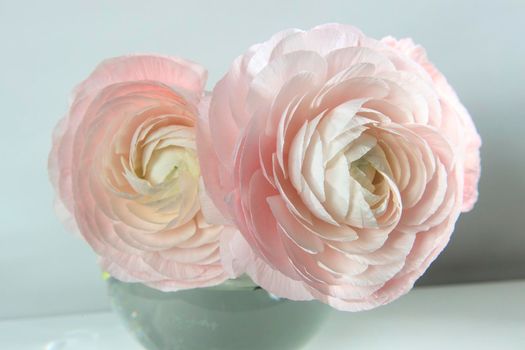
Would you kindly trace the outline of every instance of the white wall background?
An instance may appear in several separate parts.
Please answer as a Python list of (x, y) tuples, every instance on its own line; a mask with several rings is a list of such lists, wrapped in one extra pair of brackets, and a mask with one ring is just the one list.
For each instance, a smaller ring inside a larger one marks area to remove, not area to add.
[(107, 309), (104, 287), (93, 256), (87, 245), (63, 230), (52, 211), (53, 193), (47, 179), (46, 162), (52, 128), (67, 108), (69, 91), (104, 58), (134, 52), (154, 52), (184, 56), (209, 67), (211, 87), (227, 69), (231, 60), (253, 43), (267, 39), (273, 32), (290, 27), (309, 28), (317, 24), (334, 21), (355, 24), (370, 36), (379, 37), (389, 34), (399, 37), (410, 36), (426, 47), (431, 58), (447, 76), (474, 117), (484, 141), (482, 151), (483, 167), (480, 201), (473, 212), (461, 218), (451, 244), (422, 280), (424, 284), (525, 277), (525, 235), (523, 227), (525, 195), (525, 39), (525, 4), (523, 0), (473, 1), (445, 0), (293, 1), (275, 0), (253, 1), (186, 1), (166, 0), (16, 1), (0, 0), (0, 318)]

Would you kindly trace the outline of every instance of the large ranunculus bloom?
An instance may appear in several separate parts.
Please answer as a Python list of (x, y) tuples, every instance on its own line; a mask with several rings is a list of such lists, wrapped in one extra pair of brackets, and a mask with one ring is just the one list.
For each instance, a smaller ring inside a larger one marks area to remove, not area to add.
[(49, 162), (50, 176), (58, 194), (57, 207), (70, 227), (77, 229), (101, 258), (103, 267), (114, 276), (125, 281), (139, 281), (161, 290), (173, 290), (214, 285), (223, 282), (227, 276), (220, 263), (219, 244), (221, 234), (229, 228), (207, 223), (203, 216), (201, 207), (205, 197), (200, 189), (200, 169), (196, 153), (195, 130), (207, 72), (198, 65), (178, 58), (146, 55), (134, 55), (107, 60), (99, 65), (93, 73), (75, 89), (69, 113), (57, 126)]
[(217, 207), (239, 227), (243, 237), (232, 236), (229, 243), (222, 247), (223, 258), (232, 273), (246, 272), (263, 287), (280, 296), (296, 299), (316, 298), (339, 309), (353, 311), (368, 309), (387, 303), (407, 292), (447, 244), (459, 214), (471, 208), (477, 197), (480, 140), (470, 117), (445, 79), (427, 59), (424, 50), (409, 39), (399, 40), (388, 38), (378, 41), (365, 36), (358, 30), (347, 25), (328, 24), (307, 31), (291, 30), (278, 33), (268, 41), (254, 46), (235, 60), (230, 70), (214, 89), (208, 117), (203, 116), (197, 139), (205, 184)]

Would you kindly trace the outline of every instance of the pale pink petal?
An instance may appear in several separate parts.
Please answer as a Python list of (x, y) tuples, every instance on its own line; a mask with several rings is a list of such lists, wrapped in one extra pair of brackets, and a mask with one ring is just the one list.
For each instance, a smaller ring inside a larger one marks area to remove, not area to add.
[(427, 59), (424, 50), (409, 40), (384, 39), (380, 41), (369, 38), (353, 27), (329, 23), (307, 31), (295, 30), (278, 33), (266, 42), (252, 46), (246, 53), (235, 60), (230, 70), (214, 89), (209, 116), (203, 120), (202, 159), (210, 171), (203, 179), (216, 206), (238, 226), (240, 233), (223, 242), (220, 255), (233, 277), (246, 272), (261, 286), (278, 295), (300, 299), (307, 295), (341, 310), (353, 311), (366, 310), (391, 302), (410, 290), (417, 279), (445, 246), (460, 212), (471, 208), (477, 196), (480, 140), (470, 117), (444, 78)]
[(195, 152), (195, 129), (199, 112), (207, 111), (207, 99), (199, 106), (206, 78), (206, 70), (194, 63), (175, 57), (148, 55), (132, 55), (107, 60), (100, 64), (90, 76), (75, 89), (69, 113), (57, 126), (49, 159), (50, 178), (57, 191), (57, 210), (68, 226), (78, 230), (99, 256), (103, 267), (116, 278), (129, 282), (140, 282), (162, 290), (175, 290), (209, 286), (223, 283), (228, 277), (220, 261), (220, 243), (224, 220), (214, 213), (217, 224), (206, 222), (201, 211), (201, 198), (207, 214), (214, 210), (199, 183), (199, 167)]

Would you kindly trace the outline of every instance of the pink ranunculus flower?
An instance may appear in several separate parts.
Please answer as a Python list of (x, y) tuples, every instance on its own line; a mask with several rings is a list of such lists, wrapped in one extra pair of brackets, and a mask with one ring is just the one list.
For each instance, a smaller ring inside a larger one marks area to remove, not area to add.
[(295, 299), (316, 298), (340, 310), (355, 311), (369, 309), (390, 302), (408, 291), (446, 245), (459, 215), (472, 207), (477, 197), (477, 184), (480, 172), (479, 155), (480, 139), (470, 117), (445, 79), (427, 59), (424, 50), (409, 39), (399, 40), (388, 38), (378, 41), (367, 37), (355, 27), (328, 23), (308, 31), (290, 30), (279, 33), (266, 42), (252, 46), (246, 53), (235, 60), (230, 70), (214, 89), (208, 116), (202, 114), (197, 140), (204, 182), (217, 207), (240, 228), (242, 236), (231, 235), (230, 240), (220, 248), (229, 273), (246, 272), (264, 288), (280, 296)]
[(201, 66), (175, 57), (144, 55), (131, 55), (108, 60), (99, 65), (91, 75), (74, 90), (69, 113), (56, 128), (49, 163), (49, 174), (58, 195), (57, 208), (69, 227), (77, 229), (100, 257), (103, 267), (111, 274), (122, 281), (141, 282), (160, 290), (174, 290), (215, 285), (229, 278), (220, 262), (220, 236), (231, 228), (207, 223), (201, 209), (209, 206), (200, 185), (200, 169), (196, 151), (195, 130), (199, 109), (207, 104), (203, 91), (207, 73)]

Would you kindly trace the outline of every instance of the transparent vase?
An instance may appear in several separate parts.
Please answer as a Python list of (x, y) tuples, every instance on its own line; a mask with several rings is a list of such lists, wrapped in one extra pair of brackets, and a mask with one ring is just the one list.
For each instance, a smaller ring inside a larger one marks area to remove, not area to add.
[(330, 308), (315, 301), (294, 301), (277, 298), (255, 285), (246, 277), (238, 279), (227, 281), (219, 286), (174, 292), (162, 292), (138, 283), (125, 283), (112, 278), (108, 280), (109, 293), (112, 306), (128, 328), (145, 348), (151, 350), (284, 350), (299, 349), (313, 337), (323, 322)]

